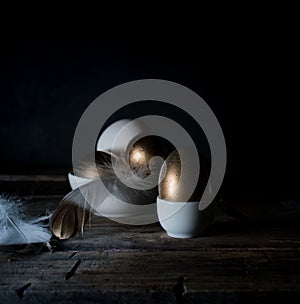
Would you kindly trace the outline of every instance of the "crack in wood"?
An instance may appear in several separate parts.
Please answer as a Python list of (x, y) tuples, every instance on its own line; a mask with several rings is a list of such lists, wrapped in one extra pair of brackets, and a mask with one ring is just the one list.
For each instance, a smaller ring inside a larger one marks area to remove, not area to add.
[(66, 274), (65, 279), (65, 280), (69, 280), (72, 276), (74, 276), (75, 273), (81, 262), (81, 259), (79, 259), (74, 265), (70, 271)]
[(185, 282), (186, 282), (186, 278), (182, 276), (180, 276), (177, 280), (177, 282), (173, 289), (173, 291), (175, 295), (176, 299), (176, 303), (179, 304), (185, 303), (184, 302), (183, 295), (187, 292), (187, 288)]
[(249, 263), (248, 265), (246, 257), (242, 256), (244, 257), (241, 257), (241, 262), (244, 275), (247, 276), (249, 273), (248, 269), (249, 267)]
[(31, 285), (31, 283), (28, 283), (26, 284), (20, 288), (16, 291), (18, 296), (20, 299), (23, 298), (25, 290), (29, 288)]
[(76, 251), (72, 253), (69, 257), (70, 258), (74, 257), (78, 252), (79, 251)]
[(262, 250), (263, 255), (266, 257), (269, 262), (273, 263), (274, 261), (273, 260), (268, 253), (264, 250)]

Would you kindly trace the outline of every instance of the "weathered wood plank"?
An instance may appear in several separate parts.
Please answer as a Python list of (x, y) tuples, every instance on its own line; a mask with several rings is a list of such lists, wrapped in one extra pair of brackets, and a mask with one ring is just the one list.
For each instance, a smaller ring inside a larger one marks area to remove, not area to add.
[[(202, 237), (184, 240), (171, 238), (164, 232), (158, 223), (144, 226), (133, 226), (121, 224), (105, 218), (92, 217), (91, 227), (86, 227), (82, 238), (76, 237), (66, 241), (52, 240), (52, 253), (45, 248), (37, 246), (38, 250), (32, 250), (23, 246), (0, 246), (0, 303), (18, 303), (22, 297), (22, 303), (72, 303), (77, 300), (81, 303), (162, 303), (228, 303), (281, 303), (285, 301), (295, 303), (300, 301), (300, 242), (299, 233), (300, 223), (296, 221), (283, 223), (256, 226), (240, 222), (218, 212), (214, 223)], [(32, 215), (43, 215), (46, 210), (54, 210), (63, 194), (26, 197), (28, 213)], [(77, 261), (77, 270), (73, 269)]]
[[(42, 294), (49, 296), (49, 292), (54, 292), (65, 298), (77, 291), (87, 294), (94, 294), (96, 290), (112, 295), (121, 293), (134, 294), (146, 294), (156, 293), (167, 296), (174, 301), (174, 288), (178, 282), (178, 278), (185, 277), (186, 298), (193, 299), (197, 296), (209, 293), (225, 293), (234, 295), (238, 293), (261, 293), (269, 294), (273, 291), (280, 292), (291, 292), (298, 293), (300, 285), (299, 257), (295, 260), (294, 252), (289, 252), (286, 257), (280, 256), (277, 251), (272, 257), (274, 261), (270, 263), (261, 252), (253, 252), (245, 251), (239, 252), (217, 251), (213, 252), (203, 251), (198, 252), (190, 251), (182, 252), (166, 251), (162, 252), (114, 251), (105, 251), (101, 252), (80, 252), (70, 258), (69, 253), (45, 253), (41, 256), (12, 261), (6, 264), (2, 270), (5, 275), (0, 280), (0, 294), (13, 297), (17, 288), (31, 282), (29, 297), (38, 297)], [(77, 260), (82, 260), (74, 275), (68, 280), (64, 279)], [(241, 257), (245, 257), (249, 266), (248, 274), (245, 273), (241, 262)]]
[(65, 194), (70, 191), (70, 187), (68, 183), (67, 174), (62, 175), (0, 175), (0, 193), (6, 193), (14, 195), (32, 195), (43, 194), (43, 195), (50, 194), (48, 195), (57, 194)]
[(163, 230), (158, 223), (145, 226), (132, 226), (120, 224), (105, 218), (92, 218), (92, 227), (86, 227), (82, 238), (76, 237), (66, 241), (60, 241), (55, 244), (58, 250), (87, 250), (87, 251), (100, 249), (139, 249), (152, 251), (159, 250), (173, 250), (177, 251), (184, 250), (214, 250), (218, 249), (233, 250), (253, 250), (260, 249), (271, 250), (300, 249), (299, 236), (298, 237), (299, 223), (291, 223), (280, 227), (274, 226), (273, 227), (263, 226), (254, 228), (238, 222), (234, 223), (229, 222), (225, 222), (221, 224), (216, 221), (208, 231), (203, 236), (193, 239), (175, 239), (168, 236)]
[(28, 175), (23, 174), (9, 175), (5, 175), (1, 174), (0, 177), (0, 182), (11, 182), (15, 183), (28, 181), (26, 182), (48, 182), (49, 184), (55, 182), (67, 182), (67, 178), (66, 174), (62, 175), (61, 173), (60, 175), (54, 174), (53, 175), (37, 174)]
[[(144, 226), (124, 225), (108, 219), (99, 217), (92, 217), (91, 227), (87, 226), (84, 231), (83, 237), (75, 237), (66, 241), (53, 241), (53, 250), (60, 251), (68, 251), (73, 250), (86, 251), (97, 250), (122, 249), (126, 250), (130, 249), (154, 251), (173, 250), (177, 251), (184, 250), (255, 250), (259, 249), (284, 251), (289, 249), (300, 250), (300, 240), (299, 236), (300, 226), (300, 222), (295, 221), (291, 222), (255, 226), (235, 220), (222, 214), (217, 214), (215, 221), (203, 236), (193, 239), (175, 239), (168, 236), (163, 230), (158, 223)], [(35, 215), (45, 214), (46, 210), (54, 210), (62, 196), (35, 196), (30, 198), (26, 203), (28, 213)]]

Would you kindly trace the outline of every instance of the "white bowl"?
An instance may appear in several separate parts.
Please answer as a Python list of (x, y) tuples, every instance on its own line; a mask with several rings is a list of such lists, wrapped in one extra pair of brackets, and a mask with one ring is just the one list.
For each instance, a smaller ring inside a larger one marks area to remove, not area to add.
[(75, 176), (72, 171), (68, 173), (68, 178), (70, 185), (72, 189), (73, 190), (88, 183), (92, 181), (92, 179), (85, 178), (83, 177)]
[[(117, 198), (112, 195), (110, 195), (100, 203), (95, 209), (95, 214), (99, 216), (103, 216), (117, 221), (121, 223), (128, 224), (132, 224), (136, 225), (153, 223), (158, 221), (156, 209), (155, 204), (145, 205), (128, 204)], [(68, 177), (70, 185), (73, 190), (79, 187), (92, 181), (91, 179), (75, 176), (72, 172), (68, 173)]]
[(191, 238), (199, 236), (208, 226), (212, 223), (214, 215), (214, 210), (212, 206), (210, 206), (204, 210), (200, 211), (198, 210), (199, 202), (173, 202), (161, 199), (158, 196), (157, 201), (157, 209), (159, 221), (162, 226), (169, 236), (177, 238)]
[(110, 151), (120, 156), (125, 155), (128, 151), (128, 149), (132, 143), (138, 139), (143, 136), (148, 129), (146, 125), (144, 125), (140, 120), (121, 119), (108, 126), (103, 132), (100, 136), (97, 145), (97, 151)]

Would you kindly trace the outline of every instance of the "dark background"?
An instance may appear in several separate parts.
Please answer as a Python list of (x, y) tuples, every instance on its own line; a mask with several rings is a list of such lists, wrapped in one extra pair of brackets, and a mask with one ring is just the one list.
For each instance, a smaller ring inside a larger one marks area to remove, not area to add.
[(159, 39), (117, 40), (89, 40), (85, 39), (61, 40), (46, 39), (42, 40), (12, 39), (5, 41), (1, 50), (0, 93), (1, 106), (0, 135), (1, 144), (0, 155), (0, 174), (25, 173), (67, 173), (71, 167), (71, 153), (73, 136), (77, 123), (87, 106), (102, 93), (115, 86), (131, 80), (150, 78), (164, 79), (174, 81), (186, 86), (198, 93), (211, 107), (223, 128), (228, 150), (228, 167), (226, 181), (231, 189), (242, 188), (246, 191), (261, 189), (269, 193), (276, 191), (295, 192), (297, 188), (299, 163), (298, 158), (298, 98), (295, 94), (296, 82), (295, 71), (296, 40), (287, 27), (283, 29), (279, 23), (260, 28), (227, 29), (217, 35), (186, 37), (182, 39), (167, 36)]

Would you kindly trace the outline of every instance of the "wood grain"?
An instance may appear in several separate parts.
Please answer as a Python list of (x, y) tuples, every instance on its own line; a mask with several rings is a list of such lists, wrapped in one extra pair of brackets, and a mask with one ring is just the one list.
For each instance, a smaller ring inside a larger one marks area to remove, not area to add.
[[(52, 240), (52, 253), (43, 245), (27, 246), (0, 246), (0, 303), (75, 303), (145, 303), (240, 303), (298, 303), (300, 299), (300, 254), (299, 221), (255, 226), (235, 220), (219, 212), (214, 223), (202, 237), (184, 240), (170, 238), (162, 229), (159, 224), (140, 226), (123, 225), (105, 218), (92, 218), (91, 227), (86, 227), (82, 238), (77, 237), (66, 241)], [(41, 195), (24, 197), (27, 201), (29, 213), (33, 215), (42, 214), (46, 209), (53, 210), (62, 196), (53, 189), (53, 195)]]

